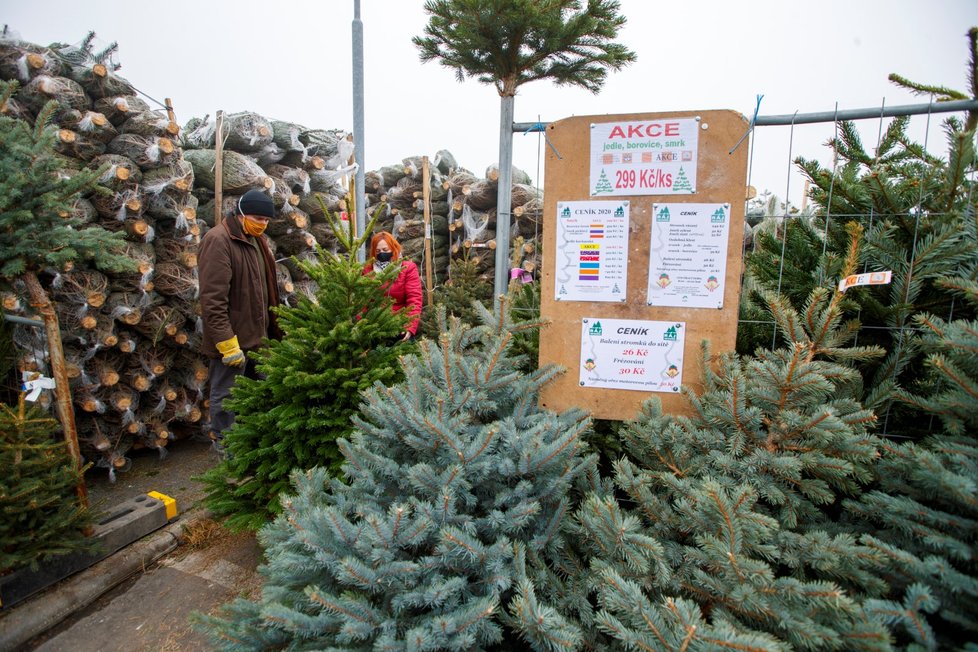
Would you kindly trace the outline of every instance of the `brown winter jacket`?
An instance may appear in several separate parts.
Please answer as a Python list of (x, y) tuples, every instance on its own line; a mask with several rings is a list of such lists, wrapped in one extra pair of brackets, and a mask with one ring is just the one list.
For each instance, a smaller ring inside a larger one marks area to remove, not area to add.
[[(243, 233), (239, 216), (235, 216), (224, 220), (205, 234), (200, 244), (198, 255), (199, 295), (203, 324), (202, 353), (209, 358), (221, 358), (215, 344), (237, 336), (241, 350), (253, 350), (259, 347), (264, 337), (279, 339), (281, 335), (274, 316), (268, 308), (279, 304), (279, 299), (274, 260), (263, 235), (257, 239), (265, 261), (266, 279), (261, 278), (262, 267), (259, 263), (258, 252)], [(259, 283), (266, 283), (268, 304), (264, 303)]]

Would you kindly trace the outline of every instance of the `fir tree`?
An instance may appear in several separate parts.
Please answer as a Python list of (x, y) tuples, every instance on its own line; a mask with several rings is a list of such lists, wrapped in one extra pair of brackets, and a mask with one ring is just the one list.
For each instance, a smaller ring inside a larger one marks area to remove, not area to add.
[[(541, 299), (540, 295), (541, 287), (540, 280), (535, 278), (533, 282), (525, 283), (517, 281), (510, 284), (509, 297), (513, 312), (522, 320), (529, 321), (539, 320)], [(526, 366), (522, 368), (527, 374), (539, 366), (539, 347), (540, 329), (531, 329), (517, 334), (514, 338), (513, 349), (514, 353), (526, 360)]]
[(93, 515), (74, 500), (74, 492), (84, 471), (76, 469), (64, 443), (51, 438), (58, 427), (57, 421), (45, 416), (36, 408), (27, 409), (22, 394), (16, 409), (0, 404), (0, 467), (4, 470), (0, 482), (0, 575), (23, 567), (36, 567), (51, 557), (92, 549), (96, 540), (85, 537), (84, 530), (93, 524)]
[[(82, 220), (70, 217), (73, 200), (80, 195), (100, 191), (96, 183), (104, 170), (68, 170), (54, 148), (55, 132), (50, 123), (59, 106), (53, 99), (41, 109), (33, 126), (21, 119), (0, 115), (0, 286), (9, 286), (17, 279), (22, 281), (37, 312), (54, 325), (49, 328), (49, 333), (56, 331), (57, 319), (50, 299), (38, 276), (48, 270), (63, 271), (81, 260), (91, 260), (100, 268), (119, 271), (132, 269), (136, 263), (122, 256), (123, 235), (95, 227), (81, 228)], [(17, 91), (17, 81), (0, 81), (0, 106), (5, 105)]]
[[(933, 382), (928, 396), (901, 392), (899, 398), (940, 419), (945, 431), (917, 442), (888, 442), (883, 448), (876, 475), (876, 488), (856, 501), (848, 501), (847, 506), (867, 527), (862, 542), (883, 555), (882, 574), (892, 586), (890, 600), (876, 604), (876, 609), (890, 619), (906, 639), (933, 649), (953, 649), (978, 640), (978, 627), (974, 618), (978, 610), (978, 477), (978, 347), (978, 320), (959, 320), (948, 322), (933, 315), (918, 315), (914, 321), (924, 334), (920, 341)], [(972, 264), (964, 277), (940, 279), (941, 286), (978, 308), (978, 290)], [(905, 607), (920, 602), (937, 611), (930, 624)]]
[(253, 353), (263, 379), (238, 378), (227, 406), (237, 415), (223, 442), (228, 458), (202, 476), (208, 491), (207, 504), (217, 515), (228, 515), (230, 527), (258, 529), (280, 511), (278, 496), (289, 487), (290, 471), (322, 466), (338, 474), (342, 458), (336, 441), (352, 432), (350, 416), (358, 410), (362, 392), (376, 381), (392, 382), (401, 377), (397, 359), (410, 346), (397, 341), (408, 319), (404, 313), (393, 313), (381, 285), (394, 279), (399, 269), (394, 264), (380, 274), (363, 275), (363, 265), (352, 255), (368, 236), (374, 221), (358, 240), (327, 213), (347, 255), (335, 255), (319, 249), (318, 261), (297, 263), (318, 286), (314, 299), (301, 294), (295, 307), (275, 308), (284, 337)]
[[(17, 277), (23, 279), (31, 290), (41, 290), (35, 281), (38, 273), (48, 268), (60, 270), (79, 260), (92, 260), (100, 267), (118, 270), (132, 268), (132, 263), (120, 255), (123, 234), (109, 232), (97, 227), (79, 228), (82, 220), (62, 215), (70, 215), (72, 202), (78, 195), (95, 191), (102, 170), (66, 170), (54, 147), (55, 134), (49, 123), (60, 106), (52, 100), (39, 113), (34, 126), (22, 120), (0, 114), (0, 281), (10, 282)], [(0, 105), (5, 104), (17, 90), (17, 81), (0, 82)], [(46, 295), (32, 295), (30, 300), (48, 302)]]
[[(939, 278), (956, 274), (959, 267), (974, 259), (978, 243), (966, 216), (974, 184), (966, 175), (975, 165), (975, 126), (978, 112), (969, 112), (964, 122), (953, 116), (944, 121), (949, 150), (945, 159), (934, 157), (907, 137), (908, 117), (896, 118), (888, 125), (875, 152), (867, 152), (852, 122), (840, 122), (838, 136), (830, 142), (842, 162), (834, 172), (802, 157), (797, 162), (812, 183), (811, 198), (820, 208), (813, 219), (806, 216), (786, 220), (780, 232), (757, 232), (755, 239), (757, 249), (748, 259), (748, 272), (763, 289), (772, 290), (778, 285), (798, 309), (814, 287), (838, 280), (847, 240), (844, 221), (855, 220), (865, 228), (865, 241), (858, 271), (893, 271), (893, 282), (887, 286), (851, 288), (846, 294), (846, 310), (860, 319), (865, 328), (859, 341), (882, 346), (888, 355), (862, 368), (867, 390), (861, 400), (887, 418), (887, 430), (924, 431), (927, 418), (894, 404), (897, 388), (924, 376), (923, 362), (913, 324), (915, 316), (924, 313), (951, 315), (955, 297), (941, 286)], [(939, 99), (978, 98), (978, 29), (969, 31), (969, 94), (916, 84), (893, 74), (890, 80), (919, 92), (935, 92)], [(976, 315), (970, 306), (964, 316), (966, 319)], [(755, 302), (762, 294), (752, 293)]]
[[(580, 536), (594, 552), (592, 567), (599, 600), (598, 626), (627, 649), (889, 650), (890, 634), (871, 600), (885, 595), (888, 586), (874, 573), (883, 557), (837, 523), (841, 501), (869, 483), (882, 443), (868, 432), (876, 417), (851, 398), (859, 377), (847, 362), (881, 354), (877, 348), (847, 346), (855, 327), (843, 319), (840, 293), (818, 289), (800, 313), (782, 298), (767, 296), (772, 315), (789, 338), (788, 346), (743, 358), (730, 353), (714, 360), (704, 348), (705, 392), (690, 397), (694, 411), (688, 418), (664, 415), (657, 400), (646, 403), (641, 417), (622, 431), (626, 456), (615, 465), (614, 484), (627, 501), (625, 509), (612, 494), (593, 494), (578, 512)], [(858, 250), (851, 248), (846, 268), (854, 266)]]
[[(57, 313), (39, 277), (50, 269), (60, 272), (80, 260), (90, 260), (103, 269), (126, 270), (136, 265), (121, 255), (123, 233), (110, 233), (100, 228), (81, 228), (82, 220), (70, 217), (73, 200), (80, 195), (98, 190), (96, 183), (104, 170), (66, 170), (54, 147), (55, 134), (49, 123), (60, 105), (51, 100), (40, 111), (33, 126), (21, 119), (0, 115), (0, 286), (22, 281), (34, 309), (44, 320), (51, 350), (61, 349)], [(39, 438), (54, 433), (56, 422), (39, 425), (38, 416), (6, 411), (2, 432), (10, 438), (0, 443), (0, 455), (20, 465), (16, 468), (5, 464), (4, 498), (11, 498), (11, 524), (26, 529), (1, 539), (5, 544), (11, 541), (26, 542), (22, 550), (17, 550), (11, 560), (22, 560), (33, 551), (41, 555), (74, 549), (78, 541), (76, 528), (88, 522), (65, 490), (63, 479), (73, 477), (77, 488), (83, 470), (78, 462), (69, 463), (71, 469), (54, 470), (61, 460), (50, 446), (45, 449)], [(17, 81), (0, 81), (0, 106), (5, 106), (18, 88)], [(74, 429), (70, 400), (60, 414), (65, 430)], [(35, 498), (24, 498), (41, 487), (45, 489)], [(52, 506), (53, 496), (62, 505)], [(63, 382), (58, 391), (67, 391)], [(36, 538), (37, 546), (27, 539)], [(28, 511), (22, 511), (26, 500)]]
[(480, 326), (444, 325), (438, 341), (422, 340), (417, 355), (402, 358), (406, 380), (392, 387), (377, 383), (368, 392), (352, 438), (339, 442), (345, 458), (346, 484), (318, 469), (294, 475), (296, 494), (283, 499), (284, 513), (259, 534), (266, 549), (265, 582), (260, 601), (237, 600), (219, 619), (208, 619), (216, 643), (226, 649), (265, 649), (273, 647), (304, 649), (477, 650), (507, 642), (504, 649), (573, 650), (584, 636), (574, 618), (567, 618), (536, 596), (553, 592), (537, 580), (571, 572), (566, 535), (572, 485), (593, 469), (593, 457), (584, 457), (581, 436), (589, 422), (579, 410), (559, 415), (537, 408), (537, 392), (557, 371), (549, 367), (522, 375), (509, 347), (515, 333), (538, 325), (511, 322), (504, 297), (494, 315), (483, 309)]
[[(478, 314), (472, 303), (476, 300), (483, 305), (490, 305), (493, 291), (492, 284), (487, 282), (480, 273), (476, 258), (470, 255), (473, 249), (466, 249), (465, 256), (452, 260), (450, 265), (449, 280), (434, 289), (435, 304), (444, 307), (448, 316), (459, 318), (464, 324), (473, 325), (478, 323)], [(437, 313), (433, 310), (426, 310), (423, 314), (419, 331), (425, 336), (436, 340), (439, 334)]]

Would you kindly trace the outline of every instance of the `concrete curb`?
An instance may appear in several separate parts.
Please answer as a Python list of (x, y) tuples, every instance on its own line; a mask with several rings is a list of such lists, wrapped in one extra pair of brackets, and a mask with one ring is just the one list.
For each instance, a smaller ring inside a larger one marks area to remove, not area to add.
[(9, 613), (0, 613), (0, 650), (12, 650), (36, 637), (92, 603), (101, 596), (128, 578), (174, 550), (182, 541), (183, 530), (194, 522), (211, 517), (207, 510), (187, 512), (171, 523), (86, 569), (64, 580), (47, 590), (12, 607)]

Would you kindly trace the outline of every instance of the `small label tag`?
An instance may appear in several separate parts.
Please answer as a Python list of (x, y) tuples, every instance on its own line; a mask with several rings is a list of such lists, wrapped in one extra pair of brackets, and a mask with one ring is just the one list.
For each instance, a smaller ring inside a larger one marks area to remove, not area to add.
[(838, 289), (840, 292), (844, 292), (849, 288), (855, 286), (890, 284), (892, 277), (892, 271), (884, 271), (882, 272), (874, 272), (848, 276), (839, 282)]
[(24, 399), (30, 402), (35, 402), (41, 394), (42, 390), (55, 388), (55, 381), (51, 378), (43, 376), (36, 372), (30, 372), (26, 371), (22, 373), (22, 390), (27, 393)]

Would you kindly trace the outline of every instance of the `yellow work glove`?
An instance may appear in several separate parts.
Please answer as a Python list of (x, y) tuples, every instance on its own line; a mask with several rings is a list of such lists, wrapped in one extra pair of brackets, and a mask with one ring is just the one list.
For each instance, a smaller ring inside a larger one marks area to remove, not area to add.
[(216, 347), (222, 355), (222, 363), (227, 366), (238, 367), (245, 363), (245, 357), (244, 353), (240, 348), (237, 337), (235, 336), (227, 340), (217, 343)]

